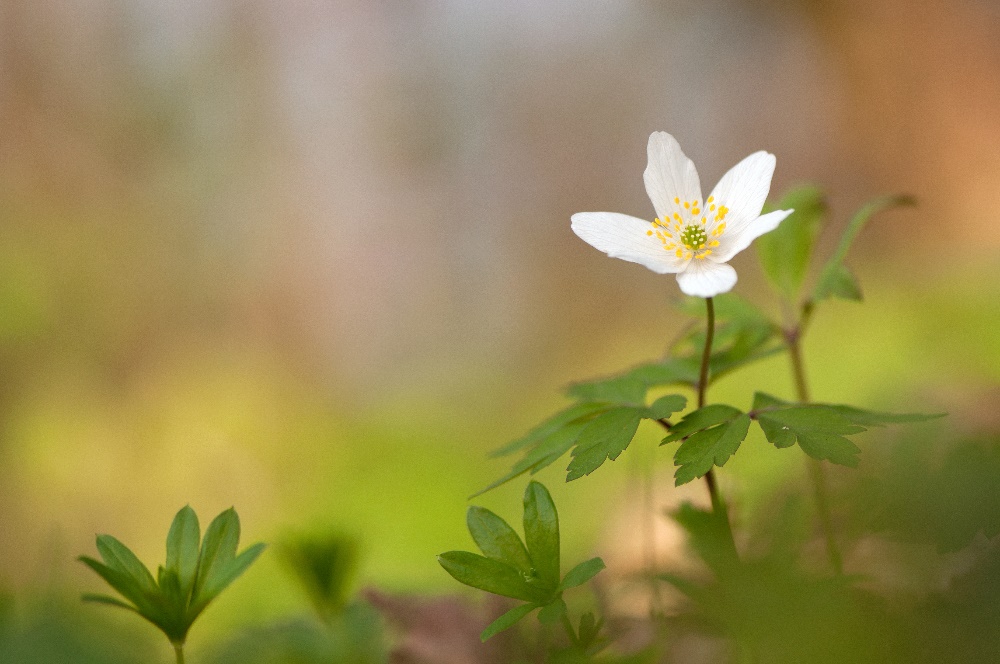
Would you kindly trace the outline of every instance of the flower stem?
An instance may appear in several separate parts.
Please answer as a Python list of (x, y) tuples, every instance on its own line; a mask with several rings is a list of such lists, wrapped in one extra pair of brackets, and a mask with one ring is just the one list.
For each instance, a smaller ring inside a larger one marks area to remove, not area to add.
[(173, 644), (175, 652), (177, 664), (184, 664), (185, 660), (183, 650), (183, 644), (178, 644)]
[[(707, 323), (705, 344), (702, 356), (698, 385), (698, 409), (705, 407), (712, 344), (714, 336), (715, 316), (713, 298), (709, 297), (706, 301), (707, 311)], [(714, 473), (714, 469), (710, 468), (704, 477), (709, 491), (713, 512), (724, 524), (727, 535), (728, 543), (732, 545), (733, 552), (735, 552), (735, 545), (726, 506), (719, 491)]]
[[(833, 527), (829, 504), (825, 470), (820, 461), (809, 457), (807, 462), (811, 474), (816, 507), (826, 543), (828, 557), (835, 574), (839, 576), (843, 574), (843, 564)], [(801, 336), (810, 311), (804, 309), (802, 318), (798, 326), (794, 329), (786, 332), (785, 336), (791, 361), (798, 402), (809, 403), (810, 399), (801, 347)]]

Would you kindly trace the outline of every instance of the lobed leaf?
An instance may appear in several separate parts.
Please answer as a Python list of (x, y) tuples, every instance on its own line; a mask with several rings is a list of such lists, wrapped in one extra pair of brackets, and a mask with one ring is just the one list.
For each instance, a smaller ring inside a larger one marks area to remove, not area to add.
[(631, 442), (643, 417), (647, 413), (645, 408), (621, 407), (603, 413), (588, 423), (581, 431), (572, 452), (573, 458), (567, 469), (567, 481), (571, 481), (593, 472), (607, 460), (616, 460)]
[(694, 433), (731, 420), (742, 414), (740, 410), (724, 404), (713, 404), (691, 412), (671, 428), (670, 434), (663, 439), (662, 444), (680, 440)]
[(650, 405), (646, 416), (651, 419), (658, 420), (666, 418), (674, 413), (682, 410), (686, 407), (687, 399), (683, 396), (671, 394), (661, 397), (657, 399)]
[(533, 611), (539, 607), (535, 604), (522, 604), (506, 612), (494, 621), (481, 633), (480, 637), (483, 642), (495, 635), (510, 628)]
[(474, 541), (485, 556), (504, 562), (524, 572), (530, 572), (532, 564), (525, 546), (516, 531), (503, 519), (489, 510), (478, 506), (470, 506), (467, 512), (467, 524)]
[(494, 451), (491, 456), (495, 457), (507, 455), (534, 444), (550, 436), (569, 424), (582, 418), (586, 418), (607, 409), (608, 405), (599, 403), (577, 403), (555, 414), (532, 429), (522, 437)]
[(527, 472), (535, 473), (556, 461), (575, 445), (580, 433), (589, 422), (586, 420), (578, 420), (565, 425), (561, 429), (557, 429), (542, 439), (517, 462), (510, 471), (483, 489), (469, 497), (474, 498), (515, 478)]
[(714, 465), (722, 467), (738, 449), (748, 432), (751, 420), (749, 416), (738, 411), (734, 418), (716, 426), (696, 432), (685, 439), (675, 453), (674, 460), (678, 467), (675, 473), (675, 484), (679, 486), (705, 475)]
[(639, 406), (643, 404), (648, 387), (646, 383), (632, 373), (629, 373), (601, 380), (571, 384), (567, 389), (567, 395), (586, 402), (608, 403), (610, 404)]
[(534, 567), (543, 582), (554, 588), (560, 583), (560, 537), (557, 510), (547, 489), (540, 482), (530, 481), (524, 495), (524, 512), (523, 523), (527, 550)]

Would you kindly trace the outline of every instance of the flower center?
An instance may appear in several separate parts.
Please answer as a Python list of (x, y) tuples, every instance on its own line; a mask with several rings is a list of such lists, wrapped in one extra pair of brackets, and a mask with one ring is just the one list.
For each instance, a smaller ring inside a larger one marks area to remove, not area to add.
[(705, 248), (705, 244), (708, 238), (707, 234), (702, 225), (688, 224), (680, 234), (680, 240), (689, 250), (696, 251)]

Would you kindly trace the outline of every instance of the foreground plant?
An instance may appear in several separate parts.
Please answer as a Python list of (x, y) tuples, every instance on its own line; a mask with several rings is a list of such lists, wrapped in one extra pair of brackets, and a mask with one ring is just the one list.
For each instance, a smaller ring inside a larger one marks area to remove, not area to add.
[[(757, 583), (762, 563), (738, 552), (726, 507), (713, 471), (735, 455), (755, 424), (775, 449), (799, 448), (807, 457), (813, 481), (816, 511), (835, 576), (831, 584), (819, 583), (816, 588), (847, 588), (853, 581), (844, 575), (825, 484), (824, 464), (858, 467), (861, 448), (850, 438), (867, 430), (891, 424), (919, 422), (939, 415), (881, 413), (846, 405), (811, 402), (800, 343), (816, 306), (830, 297), (860, 300), (860, 286), (843, 262), (851, 244), (866, 222), (878, 211), (912, 201), (904, 197), (889, 197), (869, 203), (852, 219), (832, 256), (823, 264), (812, 288), (802, 295), (812, 258), (812, 248), (825, 220), (825, 204), (816, 188), (799, 188), (781, 200), (777, 210), (762, 214), (775, 164), (773, 154), (755, 152), (731, 169), (704, 201), (696, 169), (670, 134), (656, 132), (649, 138), (645, 185), (658, 217), (651, 222), (617, 213), (587, 212), (572, 216), (572, 230), (588, 243), (612, 257), (638, 263), (660, 274), (675, 273), (681, 292), (705, 300), (684, 302), (681, 313), (705, 318), (703, 327), (694, 321), (671, 347), (667, 357), (606, 378), (571, 385), (567, 394), (576, 402), (496, 452), (496, 456), (521, 453), (511, 469), (479, 494), (526, 474), (534, 474), (570, 454), (565, 481), (578, 480), (617, 458), (630, 446), (643, 420), (655, 422), (666, 432), (660, 445), (677, 444), (673, 453), (676, 486), (704, 477), (712, 501), (710, 513), (686, 505), (673, 517), (689, 532), (691, 545), (721, 582)], [(547, 578), (546, 593), (539, 594), (530, 544), (525, 558), (516, 546), (502, 556), (475, 536), (473, 516), (479, 508), (470, 508), (470, 529), (487, 558), (470, 554), (444, 554), (440, 562), (456, 579), (468, 585), (530, 602), (494, 622), (506, 628), (535, 608), (543, 607), (540, 617), (555, 605), (556, 578)], [(795, 401), (749, 390), (744, 408), (708, 402), (707, 389), (720, 378), (750, 364), (787, 351), (796, 388)], [(751, 304), (730, 293), (738, 278), (728, 261), (758, 238), (762, 267), (779, 296), (783, 318), (780, 324)], [(713, 601), (714, 591), (702, 591), (680, 576), (662, 575), (650, 564), (653, 598), (657, 579), (671, 583), (691, 597)], [(788, 564), (797, 549), (774, 554), (778, 564)], [(791, 574), (773, 577), (788, 586), (804, 578)], [(507, 526), (502, 540), (515, 542), (516, 536)], [(665, 388), (678, 388), (688, 394), (664, 394)], [(493, 582), (483, 581), (495, 567)], [(762, 596), (755, 589), (746, 596)]]
[(159, 566), (156, 578), (131, 550), (111, 535), (99, 535), (95, 540), (102, 562), (83, 555), (78, 559), (98, 574), (127, 601), (103, 594), (83, 594), (83, 600), (119, 607), (136, 613), (158, 627), (173, 645), (178, 664), (184, 663), (184, 645), (191, 626), (208, 605), (253, 563), (265, 548), (265, 544), (258, 543), (237, 554), (240, 535), (240, 524), (238, 514), (231, 508), (218, 515), (209, 526), (202, 541), (197, 514), (186, 505), (175, 516), (166, 539), (166, 564)]

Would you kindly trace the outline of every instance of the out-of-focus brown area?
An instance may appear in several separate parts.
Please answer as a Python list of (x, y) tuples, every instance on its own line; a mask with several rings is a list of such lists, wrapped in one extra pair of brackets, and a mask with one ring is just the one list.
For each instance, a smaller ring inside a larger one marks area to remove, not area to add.
[[(0, 529), (0, 577), (19, 584), (40, 547), (54, 538), (76, 552), (95, 531), (114, 530), (156, 560), (160, 526), (188, 499), (220, 508), (236, 503), (245, 519), (264, 531), (288, 520), (354, 519), (355, 528), (395, 518), (402, 526), (372, 526), (374, 569), (398, 581), (398, 551), (440, 549), (439, 539), (408, 526), (404, 504), (422, 494), (420, 526), (450, 521), (458, 532), (471, 469), (486, 479), (484, 453), (536, 414), (533, 398), (616, 358), (635, 358), (623, 344), (669, 337), (672, 281), (601, 256), (569, 232), (569, 215), (589, 209), (651, 215), (641, 181), (648, 133), (669, 130), (699, 166), (705, 188), (752, 150), (767, 149), (779, 157), (773, 192), (799, 181), (816, 181), (828, 190), (839, 225), (861, 202), (881, 193), (912, 192), (921, 202), (917, 211), (892, 213), (866, 231), (851, 260), (861, 273), (905, 283), (991, 265), (1000, 246), (1000, 10), (986, 1), (856, 2), (752, 1), (408, 2), (48, 2), (0, 3)], [(744, 291), (754, 293), (758, 280), (750, 252), (736, 261)], [(391, 422), (389, 435), (368, 420)]]

